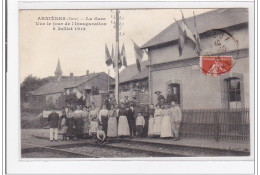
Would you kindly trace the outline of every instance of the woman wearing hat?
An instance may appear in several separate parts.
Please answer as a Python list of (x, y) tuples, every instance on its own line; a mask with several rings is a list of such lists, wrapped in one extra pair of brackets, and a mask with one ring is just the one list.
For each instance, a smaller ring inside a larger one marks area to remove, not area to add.
[(161, 123), (161, 133), (160, 137), (163, 138), (169, 138), (173, 136), (172, 134), (171, 119), (171, 112), (168, 105), (169, 104), (165, 104), (164, 106), (163, 115)]
[(161, 96), (161, 91), (156, 91), (155, 94), (157, 94), (157, 103), (160, 104), (161, 107), (164, 103), (165, 99), (165, 98), (162, 94)]
[(121, 108), (119, 110), (119, 116), (118, 131), (118, 136), (122, 136), (122, 137), (126, 136), (130, 136), (130, 133), (128, 121), (126, 116), (127, 114), (127, 112), (123, 104), (121, 104)]
[(154, 114), (154, 123), (153, 132), (154, 136), (160, 136), (161, 132), (161, 123), (163, 111), (160, 106), (159, 103), (156, 105), (156, 108)]

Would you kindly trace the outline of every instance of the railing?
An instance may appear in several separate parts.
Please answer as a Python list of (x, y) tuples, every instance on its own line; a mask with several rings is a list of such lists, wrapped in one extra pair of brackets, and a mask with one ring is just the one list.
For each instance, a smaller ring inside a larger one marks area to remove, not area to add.
[(236, 140), (250, 140), (250, 133), (249, 108), (242, 108), (240, 109), (211, 109), (189, 110), (183, 110), (183, 115), (180, 133), (182, 137), (205, 138), (211, 138), (217, 140), (221, 139)]

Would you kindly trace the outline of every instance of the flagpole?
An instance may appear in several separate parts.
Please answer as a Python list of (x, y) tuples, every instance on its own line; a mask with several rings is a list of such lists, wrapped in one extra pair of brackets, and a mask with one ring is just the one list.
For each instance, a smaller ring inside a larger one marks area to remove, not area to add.
[(115, 86), (115, 97), (118, 105), (119, 103), (119, 69), (118, 65), (119, 53), (118, 54), (119, 48), (119, 10), (116, 10), (116, 26), (115, 24), (116, 28), (116, 40), (115, 55), (115, 75), (116, 73), (115, 78), (116, 81)]
[(109, 95), (110, 87), (110, 70), (108, 68), (108, 93)]

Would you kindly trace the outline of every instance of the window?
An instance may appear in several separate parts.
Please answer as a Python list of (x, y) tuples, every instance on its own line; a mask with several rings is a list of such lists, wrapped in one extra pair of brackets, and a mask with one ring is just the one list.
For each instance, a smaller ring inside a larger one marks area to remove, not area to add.
[(221, 103), (223, 108), (229, 108), (227, 109), (236, 108), (241, 108), (245, 107), (244, 90), (244, 79), (243, 74), (239, 73), (231, 72), (220, 76), (221, 95)]
[(227, 82), (228, 100), (230, 102), (236, 102), (241, 101), (241, 97), (240, 84), (240, 80), (237, 78), (229, 78), (228, 80), (227, 78)]
[(176, 83), (171, 83), (173, 84), (169, 84), (168, 87), (170, 90), (171, 88), (171, 92), (173, 95), (174, 99), (178, 105), (179, 103), (180, 105), (181, 100), (180, 99), (180, 84)]

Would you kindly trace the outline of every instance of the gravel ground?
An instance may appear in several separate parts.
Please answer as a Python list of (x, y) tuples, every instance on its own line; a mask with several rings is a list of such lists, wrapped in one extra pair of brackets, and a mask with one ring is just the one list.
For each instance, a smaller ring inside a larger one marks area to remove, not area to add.
[(30, 153), (26, 153), (22, 154), (22, 158), (65, 158), (67, 157), (61, 154), (56, 154), (52, 152), (32, 152)]
[[(22, 149), (27, 148), (34, 147), (38, 145), (45, 146), (54, 146), (67, 144), (88, 143), (93, 143), (82, 147), (67, 148), (63, 148), (63, 149), (78, 153), (83, 153), (95, 156), (96, 157), (151, 157), (151, 154), (144, 152), (138, 152), (133, 149), (152, 151), (168, 153), (180, 155), (184, 155), (192, 157), (197, 156), (209, 156), (213, 157), (214, 156), (234, 156), (229, 152), (225, 152), (221, 153), (217, 151), (213, 150), (201, 149), (195, 149), (191, 147), (180, 147), (161, 145), (157, 145), (156, 143), (152, 144), (148, 144), (137, 142), (133, 142), (125, 140), (121, 141), (119, 140), (112, 142), (106, 144), (112, 146), (125, 148), (129, 148), (129, 150), (120, 150), (120, 148), (101, 147), (93, 145), (96, 139), (78, 141), (80, 140), (74, 140), (55, 142), (51, 142), (47, 139), (43, 139), (35, 138), (34, 134), (35, 135), (39, 136), (39, 133), (44, 135), (49, 134), (45, 131), (41, 130), (22, 130)], [(24, 158), (30, 158), (28, 157), (37, 158), (54, 158), (65, 157), (59, 154), (51, 156), (54, 153), (44, 152), (38, 152), (26, 153), (21, 156)]]
[(224, 156), (233, 155), (227, 152), (226, 152), (222, 155), (217, 151), (211, 150), (206, 150), (208, 149), (203, 150), (203, 149), (200, 150), (192, 148), (181, 148), (179, 147), (177, 148), (173, 146), (169, 146), (159, 145), (153, 144), (153, 145), (141, 143), (137, 143), (124, 141), (125, 142), (121, 142), (109, 144), (109, 145), (127, 148), (130, 148), (142, 150), (147, 150), (151, 151), (168, 153), (180, 155), (185, 155), (190, 157), (205, 156)]
[(102, 158), (109, 157), (117, 158), (124, 157), (151, 157), (148, 154), (144, 153), (138, 153), (126, 152), (115, 149), (107, 148), (103, 148), (91, 146), (87, 146), (89, 147), (84, 147), (70, 148), (66, 148), (66, 150), (67, 150), (79, 153), (89, 154), (93, 155), (97, 157), (104, 157)]

